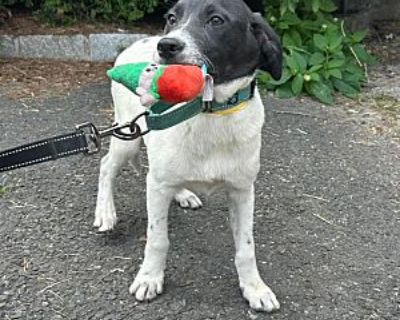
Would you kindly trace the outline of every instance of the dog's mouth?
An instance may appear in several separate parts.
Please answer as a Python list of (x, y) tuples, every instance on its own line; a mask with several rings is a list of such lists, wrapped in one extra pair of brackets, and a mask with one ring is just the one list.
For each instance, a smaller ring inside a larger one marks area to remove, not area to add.
[(173, 58), (167, 59), (161, 58), (160, 60), (160, 64), (164, 64), (169, 65), (173, 64), (186, 65), (196, 66), (201, 67), (204, 63), (199, 59), (195, 59), (185, 58), (181, 59), (177, 58)]
[(175, 64), (185, 65), (196, 66), (200, 68), (204, 66), (206, 67), (207, 71), (211, 76), (215, 76), (216, 72), (213, 64), (208, 57), (204, 56), (200, 56), (198, 57), (193, 57), (189, 58), (187, 57), (179, 58), (179, 57), (167, 59), (161, 58), (159, 62), (161, 64), (168, 64), (166, 65)]

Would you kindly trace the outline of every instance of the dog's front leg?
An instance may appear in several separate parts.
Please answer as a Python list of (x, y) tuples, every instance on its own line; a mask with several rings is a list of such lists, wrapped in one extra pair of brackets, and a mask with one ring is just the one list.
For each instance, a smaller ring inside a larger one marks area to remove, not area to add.
[(253, 233), (254, 190), (254, 186), (252, 185), (247, 188), (229, 188), (228, 193), (230, 204), (230, 213), (231, 225), (236, 249), (235, 262), (239, 278), (240, 287), (242, 291), (244, 298), (248, 300), (251, 308), (257, 310), (270, 312), (279, 309), (279, 303), (271, 289), (264, 283), (260, 276), (256, 263), (254, 238)]
[(148, 214), (147, 241), (145, 249), (145, 254), (143, 263), (136, 277), (129, 290), (131, 294), (134, 294), (137, 300), (141, 301), (154, 299), (158, 294), (162, 293), (164, 278), (164, 273), (169, 245), (168, 232), (168, 212), (170, 203), (176, 190), (169, 188), (164, 188), (153, 180), (149, 174), (147, 177), (147, 208)]
[(114, 188), (114, 182), (121, 168), (130, 160), (133, 164), (137, 166), (138, 158), (140, 150), (140, 139), (133, 141), (125, 141), (112, 137), (111, 140), (109, 152), (102, 158), (101, 163), (98, 187), (98, 192), (95, 216), (94, 226), (99, 228), (100, 232), (108, 231), (113, 229), (117, 221), (117, 217), (114, 202), (113, 190)]

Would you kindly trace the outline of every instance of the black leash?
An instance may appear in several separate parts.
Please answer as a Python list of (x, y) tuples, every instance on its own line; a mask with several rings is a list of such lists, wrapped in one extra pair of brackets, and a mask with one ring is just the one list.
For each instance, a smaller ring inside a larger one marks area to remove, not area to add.
[(123, 140), (133, 140), (148, 133), (148, 130), (143, 132), (136, 122), (141, 117), (147, 115), (147, 111), (139, 115), (130, 122), (120, 125), (115, 123), (110, 127), (100, 131), (91, 123), (86, 123), (76, 126), (76, 131), (65, 134), (56, 136), (38, 141), (0, 152), (0, 172), (8, 171), (40, 163), (54, 160), (81, 153), (88, 155), (100, 152), (102, 139), (103, 138), (111, 135)]

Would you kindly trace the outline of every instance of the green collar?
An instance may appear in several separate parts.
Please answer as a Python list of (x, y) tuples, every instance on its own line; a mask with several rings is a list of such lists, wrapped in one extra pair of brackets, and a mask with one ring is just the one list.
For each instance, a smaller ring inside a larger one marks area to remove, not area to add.
[(210, 113), (210, 114), (232, 109), (249, 100), (253, 97), (256, 83), (254, 79), (251, 84), (245, 88), (238, 91), (224, 103), (219, 103), (215, 101), (204, 103), (200, 97), (175, 109), (172, 109), (174, 105), (167, 104), (159, 102), (148, 108), (148, 112), (146, 115), (146, 121), (148, 130), (163, 130), (174, 126), (191, 118), (200, 113)]

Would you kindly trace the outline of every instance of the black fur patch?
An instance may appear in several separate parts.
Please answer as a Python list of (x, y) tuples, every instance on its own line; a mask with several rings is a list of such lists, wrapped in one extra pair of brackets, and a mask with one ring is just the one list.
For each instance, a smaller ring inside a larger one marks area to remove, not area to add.
[[(202, 1), (186, 0), (181, 0), (167, 13), (176, 15), (176, 22), (172, 26), (167, 23), (165, 31), (167, 33), (189, 22), (185, 29), (195, 41), (203, 57), (206, 55), (209, 72), (213, 75), (216, 84), (222, 83), (253, 74), (257, 68), (269, 72), (276, 79), (280, 78), (282, 66), (282, 52), (279, 38), (268, 24), (258, 15), (252, 12), (242, 0), (206, 0)], [(174, 63), (180, 63), (176, 56)]]

